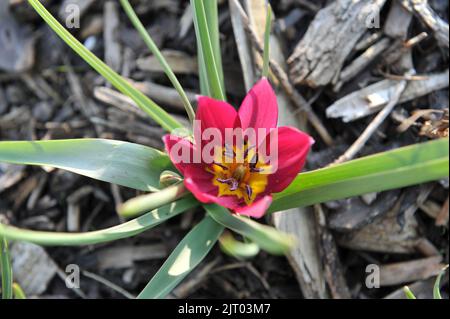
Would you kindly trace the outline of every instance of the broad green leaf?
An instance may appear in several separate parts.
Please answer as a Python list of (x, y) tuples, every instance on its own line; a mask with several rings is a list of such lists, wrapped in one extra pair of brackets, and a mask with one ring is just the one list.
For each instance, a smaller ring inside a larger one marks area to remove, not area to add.
[(245, 259), (250, 258), (255, 256), (259, 253), (260, 249), (256, 243), (250, 242), (242, 242), (235, 239), (231, 233), (227, 232), (222, 235), (219, 239), (220, 246), (225, 253), (238, 259)]
[(412, 292), (408, 286), (404, 286), (403, 289), (404, 292), (407, 299), (416, 299), (416, 297), (413, 292)]
[(13, 288), (12, 290), (13, 283), (12, 270), (7, 240), (2, 236), (0, 234), (0, 267), (1, 271), (2, 293), (2, 299), (12, 299), (13, 295)]
[(156, 191), (159, 187), (159, 177), (162, 172), (172, 167), (170, 160), (166, 154), (152, 148), (136, 144), (120, 141), (101, 139), (74, 139), (72, 140), (22, 141), (0, 142), (0, 162), (4, 162), (16, 164), (50, 166), (66, 170), (95, 179), (145, 191)]
[(143, 40), (149, 49), (158, 60), (162, 67), (165, 73), (180, 96), (189, 118), (192, 124), (195, 118), (195, 113), (191, 104), (184, 90), (170, 66), (156, 45), (144, 26), (141, 22), (130, 4), (128, 0), (120, 0), (121, 4), (129, 18), (132, 23), (141, 36)]
[[(201, 44), (197, 47), (201, 50), (198, 53), (200, 65), (200, 75), (203, 79), (203, 82), (207, 82), (208, 84), (203, 83), (203, 89), (208, 90), (211, 97), (221, 100), (225, 100), (225, 94), (218, 64), (220, 63), (215, 54), (218, 51), (213, 46), (210, 28), (217, 28), (211, 24), (218, 22), (213, 17), (215, 14), (213, 10), (209, 9), (208, 14), (212, 15), (209, 21), (205, 8), (205, 4), (203, 0), (191, 0), (191, 4), (193, 9), (194, 26), (195, 26), (197, 36), (197, 40)], [(213, 4), (209, 4), (207, 8), (211, 8)], [(216, 2), (215, 0), (210, 2)]]
[(437, 277), (433, 288), (433, 298), (436, 299), (442, 299), (441, 293), (440, 290), (440, 285), (441, 279), (445, 273), (449, 266), (448, 265), (444, 268), (443, 268)]
[(18, 283), (13, 283), (13, 287), (14, 299), (26, 299), (26, 296), (23, 290)]
[(201, 262), (211, 249), (223, 231), (223, 227), (207, 216), (187, 234), (184, 238), (178, 245), (144, 289), (138, 296), (139, 299), (150, 299), (163, 298), (174, 288)]
[(160, 125), (168, 131), (183, 127), (178, 121), (171, 116), (154, 102), (137, 89), (124, 78), (122, 77), (97, 57), (85, 47), (62, 26), (38, 0), (28, 0), (29, 3), (51, 28), (83, 59), (93, 68), (104, 77), (116, 88), (121, 92), (129, 97), (144, 111)]
[(67, 233), (53, 232), (37, 231), (22, 229), (6, 225), (0, 223), (0, 235), (10, 240), (26, 241), (41, 245), (65, 246), (88, 245), (112, 241), (124, 238), (132, 237), (160, 224), (169, 219), (191, 208), (195, 207), (198, 203), (193, 197), (187, 197), (154, 210), (142, 216), (122, 224), (102, 230), (80, 233)]
[(228, 209), (215, 204), (203, 205), (203, 206), (211, 217), (217, 222), (227, 228), (250, 239), (254, 242), (261, 248), (273, 254), (282, 254), (286, 252), (295, 245), (295, 239), (290, 235), (281, 232), (270, 226), (263, 225), (245, 217), (232, 214)]
[(130, 218), (138, 216), (144, 213), (167, 204), (173, 202), (178, 199), (189, 194), (181, 181), (180, 183), (170, 186), (160, 191), (152, 193), (139, 196), (131, 199), (127, 201), (118, 207), (117, 208), (118, 213), (122, 216), (126, 218)]
[(287, 189), (280, 193), (275, 194), (273, 202), (268, 212), (274, 212), (295, 207), (306, 206), (322, 202), (350, 197), (373, 192), (378, 192), (417, 184), (448, 177), (449, 173), (449, 140), (447, 138), (413, 145), (365, 157), (341, 164), (300, 174)]

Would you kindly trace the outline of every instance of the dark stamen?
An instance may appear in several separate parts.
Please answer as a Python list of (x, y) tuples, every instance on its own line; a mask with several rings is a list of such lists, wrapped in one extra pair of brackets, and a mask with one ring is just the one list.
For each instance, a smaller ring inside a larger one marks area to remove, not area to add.
[(254, 144), (253, 146), (250, 146), (245, 150), (244, 155), (244, 159), (246, 159), (250, 150), (254, 148), (255, 148)]
[(234, 179), (232, 178), (225, 179), (219, 178), (216, 179), (216, 180), (221, 183), (227, 184), (231, 185), (232, 184)]
[(245, 185), (246, 192), (249, 199), (250, 201), (251, 199), (253, 190), (252, 189), (249, 185)]
[(213, 165), (216, 165), (220, 167), (225, 170), (229, 170), (227, 169), (229, 168), (224, 165), (219, 163), (214, 162)]
[(238, 181), (237, 181), (234, 179), (232, 179), (232, 185), (230, 187), (230, 191), (234, 191), (237, 190), (237, 189), (239, 185)]
[(255, 153), (253, 157), (251, 158), (250, 163), (249, 161), (251, 167), (254, 167), (258, 161), (259, 157), (258, 158), (258, 153)]
[(252, 166), (250, 167), (250, 171), (255, 173), (259, 173), (263, 171), (263, 168), (259, 168)]

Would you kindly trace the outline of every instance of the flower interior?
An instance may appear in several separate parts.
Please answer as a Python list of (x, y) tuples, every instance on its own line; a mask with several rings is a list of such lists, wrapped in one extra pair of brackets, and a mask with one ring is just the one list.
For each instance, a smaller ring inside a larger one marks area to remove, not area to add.
[(270, 165), (266, 164), (259, 155), (256, 147), (244, 142), (242, 147), (226, 145), (220, 149), (213, 164), (205, 169), (213, 175), (212, 181), (214, 185), (218, 187), (218, 196), (236, 196), (238, 200), (245, 202), (246, 205), (252, 204), (258, 195), (264, 192), (268, 183), (268, 173), (270, 169)]

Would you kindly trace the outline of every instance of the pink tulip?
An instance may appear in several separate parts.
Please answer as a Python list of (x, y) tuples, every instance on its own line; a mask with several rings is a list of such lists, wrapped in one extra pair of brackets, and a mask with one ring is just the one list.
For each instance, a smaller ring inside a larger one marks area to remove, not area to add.
[[(245, 98), (238, 112), (232, 106), (225, 102), (202, 96), (198, 98), (198, 109), (194, 126), (195, 136), (194, 143), (185, 138), (174, 135), (166, 135), (163, 139), (170, 157), (175, 166), (184, 176), (184, 184), (200, 202), (207, 203), (216, 203), (229, 209), (238, 214), (259, 218), (262, 217), (272, 202), (272, 193), (281, 192), (291, 183), (304, 166), (308, 152), (314, 141), (309, 135), (292, 127), (277, 127), (278, 115), (278, 107), (275, 94), (268, 80), (263, 77), (250, 91)], [(211, 136), (205, 137), (203, 133), (216, 130), (221, 141), (212, 148), (208, 144), (211, 140)], [(209, 154), (209, 149), (219, 150), (212, 155), (213, 160), (207, 160), (204, 151)], [(253, 138), (244, 138), (240, 132), (255, 131)], [(230, 142), (229, 131), (239, 132)], [(189, 155), (180, 161), (180, 152)], [(269, 155), (276, 154), (275, 158)]]

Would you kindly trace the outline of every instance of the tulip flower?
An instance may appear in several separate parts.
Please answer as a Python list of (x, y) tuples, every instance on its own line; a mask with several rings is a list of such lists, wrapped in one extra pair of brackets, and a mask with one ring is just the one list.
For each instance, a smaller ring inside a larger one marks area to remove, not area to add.
[[(200, 202), (207, 203), (215, 203), (225, 207), (238, 214), (258, 218), (262, 217), (272, 202), (272, 194), (283, 191), (293, 180), (304, 166), (308, 152), (314, 141), (310, 136), (293, 127), (277, 127), (278, 117), (278, 107), (275, 94), (267, 79), (263, 77), (250, 91), (245, 98), (238, 112), (228, 103), (203, 96), (199, 96), (194, 129), (194, 140), (172, 134), (163, 137), (168, 154), (175, 166), (184, 176), (184, 184)], [(211, 146), (211, 137), (215, 131), (216, 142)], [(253, 131), (253, 136), (244, 132)], [(269, 147), (270, 153), (266, 154)]]

